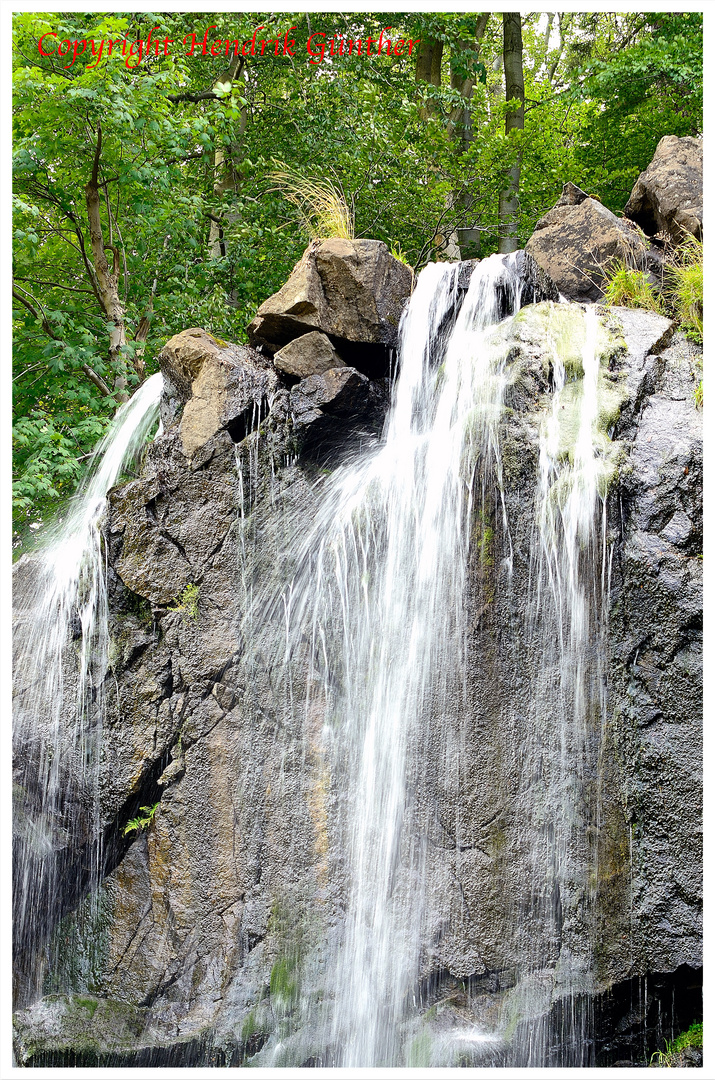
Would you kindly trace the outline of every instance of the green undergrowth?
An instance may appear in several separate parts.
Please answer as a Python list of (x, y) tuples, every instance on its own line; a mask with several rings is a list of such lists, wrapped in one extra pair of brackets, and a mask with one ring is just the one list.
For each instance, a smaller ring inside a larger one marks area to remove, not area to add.
[(651, 1057), (651, 1065), (657, 1067), (678, 1067), (679, 1063), (678, 1058), (683, 1051), (689, 1048), (702, 1049), (703, 1045), (703, 1022), (694, 1022), (686, 1031), (679, 1034), (672, 1042), (666, 1041), (666, 1051), (656, 1051)]
[(679, 246), (664, 268), (663, 291), (659, 295), (645, 272), (628, 265), (627, 261), (615, 259), (605, 266), (604, 292), (603, 303), (607, 306), (622, 306), (649, 310), (673, 318), (691, 341), (702, 345), (703, 337), (703, 243), (690, 234)]
[(666, 282), (667, 294), (675, 316), (688, 338), (701, 345), (703, 339), (703, 243), (690, 235), (678, 249), (676, 260), (666, 269)]
[(637, 308), (663, 313), (663, 305), (653, 286), (649, 281), (646, 273), (629, 266), (623, 259), (612, 261), (606, 268), (603, 305)]

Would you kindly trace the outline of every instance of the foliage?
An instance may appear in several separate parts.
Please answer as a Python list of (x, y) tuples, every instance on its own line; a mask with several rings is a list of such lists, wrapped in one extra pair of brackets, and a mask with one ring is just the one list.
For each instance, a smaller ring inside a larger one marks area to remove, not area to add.
[[(187, 326), (203, 326), (217, 337), (241, 342), (258, 305), (281, 286), (305, 248), (306, 202), (283, 197), (271, 177), (278, 169), (344, 196), (338, 224), (312, 222), (312, 231), (380, 238), (416, 269), (449, 251), (464, 229), (481, 237), (481, 255), (497, 249), (498, 197), (511, 164), (521, 155), (519, 240), (523, 244), (570, 179), (618, 212), (663, 134), (696, 134), (702, 123), (702, 16), (697, 13), (534, 13), (522, 16), (526, 104), (524, 131), (505, 138), (501, 19), (494, 13), (482, 24), (478, 13), (176, 13), (62, 13), (19, 12), (13, 18), (13, 345), (15, 528), (21, 532), (53, 512), (81, 480), (90, 452), (116, 410), (124, 381), (128, 392), (156, 368), (156, 356), (169, 337)], [(250, 40), (256, 27), (267, 40), (281, 35), (292, 22), (297, 55), (211, 56), (175, 47), (170, 56), (151, 55), (129, 70), (120, 57), (64, 67), (58, 57), (41, 57), (36, 42), (47, 31), (68, 39), (185, 37), (212, 25), (217, 39)], [(416, 79), (416, 55), (326, 54), (324, 63), (309, 64), (304, 42), (317, 29), (336, 40), (377, 38), (387, 25), (391, 36), (437, 43), (442, 63), (432, 82)], [(95, 173), (104, 251), (116, 276), (116, 308), (123, 340), (102, 299), (90, 226), (87, 190)]]
[(297, 207), (301, 221), (311, 239), (342, 238), (350, 240), (354, 239), (354, 225), (353, 216), (343, 194), (331, 181), (324, 178), (317, 179), (302, 175), (285, 167), (271, 173), (270, 178), (291, 204)]
[(128, 821), (123, 831), (123, 836), (133, 832), (139, 833), (150, 827), (159, 804), (157, 801), (152, 807), (144, 806), (139, 809), (143, 812), (140, 815)]
[(703, 244), (691, 235), (677, 250), (674, 262), (667, 268), (666, 275), (669, 297), (677, 319), (689, 338), (698, 343), (703, 342)]
[(661, 302), (645, 272), (630, 267), (625, 260), (614, 260), (605, 270), (603, 303), (608, 306), (620, 306), (645, 309), (657, 312), (662, 310)]
[(193, 621), (197, 621), (199, 616), (198, 603), (200, 592), (200, 586), (194, 583), (188, 583), (182, 592), (181, 597), (176, 600), (174, 605), (169, 610), (181, 612), (184, 622)]
[(656, 1051), (651, 1057), (651, 1066), (655, 1063), (655, 1067), (676, 1067), (681, 1063), (676, 1059), (686, 1048), (703, 1048), (703, 1022), (694, 1022), (687, 1031), (680, 1033), (672, 1042), (666, 1041), (666, 1051)]

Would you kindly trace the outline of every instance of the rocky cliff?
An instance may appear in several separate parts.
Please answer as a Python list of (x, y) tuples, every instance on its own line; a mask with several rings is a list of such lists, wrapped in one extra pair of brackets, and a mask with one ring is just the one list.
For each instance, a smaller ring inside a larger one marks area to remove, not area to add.
[[(198, 329), (179, 334), (164, 349), (163, 434), (150, 445), (139, 477), (111, 491), (104, 526), (110, 593), (111, 643), (99, 766), (99, 813), (105, 874), (97, 897), (86, 897), (54, 927), (43, 998), (16, 1015), (16, 1048), (22, 1064), (328, 1064), (317, 1036), (293, 1040), (301, 1058), (275, 1056), (278, 1043), (311, 1024), (327, 953), (346, 901), (340, 832), (341, 775), (324, 749), (319, 699), (309, 692), (307, 652), (289, 678), (277, 659), (281, 613), (255, 602), (290, 577), (290, 538), (308, 532), (330, 470), (376, 445), (384, 419), (394, 327), (411, 282), (384, 250), (312, 251), (285, 296), (263, 306), (254, 326), (256, 348), (231, 346)], [(500, 427), (505, 518), (495, 499), (474, 510), (470, 571), (467, 708), (432, 720), (424, 734), (417, 796), (427, 839), (432, 922), (425, 946), (419, 1009), (437, 1034), (460, 1020), (488, 1022), (509, 1005), (519, 979), (544, 988), (541, 1025), (558, 1024), (559, 973), (568, 963), (593, 973), (583, 990), (584, 1016), (620, 1008), (594, 1054), (607, 1064), (629, 1054), (678, 986), (678, 1019), (687, 1022), (701, 963), (700, 822), (702, 491), (702, 424), (695, 402), (696, 350), (661, 316), (622, 309), (603, 310), (603, 427), (611, 469), (604, 505), (608, 695), (605, 719), (594, 720), (585, 755), (581, 837), (571, 854), (575, 874), (558, 895), (533, 894), (550, 844), (537, 819), (557, 737), (548, 715), (534, 713), (534, 687), (557, 679), (553, 650), (529, 623), (540, 427), (552, 400), (547, 337), (568, 330), (569, 307), (554, 305), (532, 267), (532, 292), (509, 332), (509, 384)], [(496, 1048), (489, 1062), (519, 1064), (518, 1053)], [(353, 321), (338, 317), (344, 277)], [(636, 1010), (624, 988), (648, 981)], [(143, 826), (125, 833), (126, 823), (157, 806)]]

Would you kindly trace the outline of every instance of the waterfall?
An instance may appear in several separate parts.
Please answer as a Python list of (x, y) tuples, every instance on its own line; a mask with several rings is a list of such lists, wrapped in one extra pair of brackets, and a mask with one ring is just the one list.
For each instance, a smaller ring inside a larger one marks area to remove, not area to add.
[[(459, 265), (432, 264), (421, 273), (401, 328), (399, 373), (382, 446), (372, 455), (337, 469), (324, 486), (313, 530), (285, 552), (292, 579), (276, 604), (259, 595), (252, 625), (272, 609), (284, 625), (286, 683), (294, 697), (297, 672), (307, 665), (306, 694), (298, 700), (319, 736), (336, 790), (333, 845), (342, 855), (340, 924), (333, 930), (318, 990), (328, 998), (319, 1019), (303, 1001), (300, 1021), (281, 1027), (283, 1037), (267, 1064), (298, 1063), (322, 1045), (330, 1062), (347, 1067), (453, 1064), (460, 1044), (490, 1050), (516, 1027), (520, 1044), (510, 1060), (530, 1066), (552, 1063), (551, 1005), (592, 989), (591, 954), (571, 950), (563, 913), (588, 921), (596, 853), (588, 844), (599, 792), (594, 784), (605, 704), (602, 613), (608, 589), (602, 459), (597, 430), (599, 369), (596, 311), (573, 309), (568, 346), (547, 334), (553, 396), (540, 433), (528, 624), (522, 628), (533, 674), (526, 760), (542, 761), (543, 782), (524, 791), (531, 818), (525, 825), (524, 845), (531, 848), (532, 941), (497, 1027), (470, 1025), (433, 1038), (417, 1022), (421, 982), (429, 971), (429, 942), (439, 934), (429, 849), (436, 825), (421, 793), (429, 766), (427, 746), (466, 711), (467, 659), (469, 550), (483, 565), (502, 552), (497, 573), (507, 593), (512, 585), (513, 546), (506, 507), (499, 434), (511, 358), (508, 327), (520, 304), (520, 284), (511, 259), (494, 256), (476, 266), (466, 296), (459, 293)], [(587, 1065), (582, 1013), (566, 1008), (556, 1040), (568, 1060)], [(461, 754), (458, 740), (442, 750), (445, 775)], [(553, 975), (544, 981), (545, 952), (559, 941)], [(294, 1059), (287, 1045), (303, 1023), (314, 1035), (298, 1037)], [(460, 825), (452, 822), (457, 844)]]
[[(44, 944), (63, 906), (63, 893), (98, 881), (101, 859), (96, 785), (98, 770), (108, 638), (107, 585), (99, 524), (109, 489), (115, 485), (128, 465), (137, 458), (158, 415), (163, 378), (158, 373), (147, 380), (117, 414), (111, 428), (94, 450), (87, 474), (64, 519), (51, 526), (43, 548), (26, 559), (27, 586), (22, 584), (15, 604), (17, 628), (14, 645), (15, 693), (14, 745), (15, 755), (13, 784), (15, 839), (14, 850), (15, 876), (14, 903), (15, 944), (20, 970), (31, 961), (25, 956)], [(18, 988), (20, 995), (31, 997), (40, 991), (41, 962), (31, 966), (33, 984)], [(78, 878), (87, 873), (90, 882)]]
[[(420, 950), (430, 918), (426, 887), (427, 861), (424, 809), (418, 797), (429, 725), (464, 701), (466, 576), (472, 513), (490, 488), (502, 492), (498, 429), (506, 377), (507, 347), (492, 327), (519, 307), (520, 282), (510, 259), (494, 256), (475, 267), (467, 294), (459, 306), (459, 265), (432, 264), (421, 273), (400, 332), (400, 369), (383, 444), (373, 456), (337, 470), (326, 486), (314, 528), (292, 561), (296, 570), (281, 600), (286, 629), (285, 665), (297, 660), (310, 640), (306, 712), (322, 716), (322, 737), (334, 781), (343, 791), (339, 828), (346, 863), (342, 923), (327, 963), (333, 973), (330, 1012), (324, 1036), (337, 1064), (350, 1067), (419, 1063), (410, 1047), (409, 1016), (424, 960)], [(511, 562), (509, 528), (502, 502), (501, 518), (507, 577)]]
[[(249, 997), (239, 997), (240, 1031), (251, 1031), (271, 1009), (271, 1033), (250, 1063), (271, 1066), (322, 1064), (350, 1067), (589, 1064), (588, 1017), (576, 1001), (594, 990), (591, 920), (595, 885), (601, 734), (605, 716), (605, 620), (610, 576), (605, 509), (608, 445), (601, 431), (599, 329), (595, 310), (543, 304), (538, 315), (554, 327), (536, 353), (550, 369), (549, 384), (533, 356), (528, 404), (512, 408), (518, 398), (521, 283), (514, 257), (491, 256), (475, 266), (465, 289), (463, 264), (431, 264), (421, 272), (400, 328), (399, 371), (381, 443), (320, 476), (311, 491), (299, 466), (284, 465), (300, 492), (279, 511), (281, 481), (264, 473), (259, 431), (237, 445), (236, 589), (244, 620), (239, 628), (242, 707), (289, 729), (303, 757), (281, 761), (290, 794), (297, 767), (309, 792), (301, 844), (316, 855), (304, 877), (261, 886), (273, 901), (260, 963), (271, 965), (268, 998), (243, 1011)], [(44, 965), (38, 956), (59, 918), (101, 879), (103, 868), (98, 792), (105, 678), (108, 672), (108, 598), (100, 522), (107, 492), (141, 448), (156, 417), (162, 379), (154, 375), (119, 413), (113, 430), (97, 449), (88, 479), (46, 549), (25, 562), (31, 587), (21, 596), (16, 651), (16, 936), (25, 1001), (40, 993)], [(508, 798), (524, 820), (508, 823), (527, 882), (503, 875), (508, 947), (491, 951), (492, 973), (504, 955), (514, 970), (481, 1013), (470, 1005), (470, 977), (491, 973), (481, 955), (480, 925), (460, 891), (460, 859), (494, 874), (497, 858), (486, 831), (493, 818), (487, 789), (476, 826), (468, 785), (490, 783), (474, 745), (482, 731), (502, 725), (509, 734), (486, 748), (509, 779)], [(489, 646), (512, 656), (527, 694), (517, 703), (476, 699), (499, 695), (478, 623), (490, 607), (503, 638)], [(428, 1018), (440, 978), (461, 982), (466, 1004), (439, 1025)], [(514, 448), (524, 452), (524, 527), (513, 508)], [(562, 311), (570, 311), (568, 341), (558, 329)], [(315, 499), (310, 528), (303, 499)], [(504, 438), (507, 421), (522, 440)]]

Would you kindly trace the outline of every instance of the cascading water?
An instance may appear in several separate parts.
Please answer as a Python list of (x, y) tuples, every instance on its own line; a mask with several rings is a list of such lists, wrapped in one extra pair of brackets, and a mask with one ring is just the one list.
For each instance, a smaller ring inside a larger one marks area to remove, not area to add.
[[(531, 716), (534, 761), (544, 758), (544, 782), (526, 795), (534, 813), (524, 842), (532, 848), (532, 912), (535, 941), (527, 953), (501, 1019), (491, 1031), (471, 1024), (425, 1050), (424, 1032), (415, 1023), (420, 982), (429, 966), (424, 944), (435, 938), (429, 847), (435, 824), (421, 794), (429, 764), (427, 747), (445, 715), (466, 711), (467, 577), (474, 522), (493, 520), (501, 535), (477, 541), (502, 550), (502, 581), (510, 588), (513, 548), (505, 503), (498, 429), (509, 375), (508, 322), (519, 306), (520, 282), (510, 259), (493, 256), (477, 266), (460, 308), (458, 266), (430, 265), (421, 273), (401, 329), (400, 372), (382, 447), (371, 457), (340, 469), (327, 483), (314, 529), (286, 561), (296, 569), (281, 601), (286, 630), (285, 670), (309, 653), (305, 713), (321, 717), (323, 746), (339, 796), (334, 844), (344, 854), (343, 914), (328, 947), (326, 1000), (320, 1018), (304, 1004), (300, 1020), (283, 1034), (305, 1027), (292, 1057), (285, 1037), (265, 1063), (297, 1063), (322, 1046), (322, 1060), (350, 1067), (455, 1063), (458, 1043), (493, 1048), (509, 1025), (520, 1025), (520, 1045), (510, 1059), (529, 1066), (553, 1063), (550, 1005), (590, 989), (590, 954), (571, 954), (563, 913), (579, 906), (582, 919), (588, 920), (588, 876), (596, 853), (580, 850), (594, 814), (587, 792), (605, 704), (600, 615), (608, 586), (604, 536), (598, 534), (601, 469), (595, 429), (599, 371), (596, 312), (577, 314), (579, 372), (568, 372), (552, 340), (553, 404), (541, 434), (529, 625), (524, 632), (540, 665), (533, 678)], [(557, 1039), (562, 1060), (588, 1064), (582, 1017), (566, 1011)], [(553, 977), (543, 981), (545, 942), (560, 941)], [(554, 682), (558, 684), (559, 744), (543, 748), (553, 737)], [(443, 748), (446, 775), (461, 752), (458, 741)], [(257, 598), (255, 611), (267, 611), (265, 594)]]
[[(425, 766), (423, 749), (429, 725), (462, 699), (465, 679), (465, 591), (471, 512), (489, 487), (501, 492), (501, 469), (497, 431), (506, 376), (506, 346), (490, 337), (493, 324), (519, 307), (520, 282), (509, 261), (495, 255), (476, 267), (460, 309), (458, 299), (459, 266), (430, 264), (421, 274), (401, 329), (401, 368), (383, 447), (372, 457), (339, 471), (329, 483), (314, 530), (304, 543), (289, 590), (284, 595), (288, 662), (300, 653), (309, 632), (312, 663), (308, 678), (307, 712), (317, 699), (324, 719), (323, 736), (335, 780), (344, 790), (340, 845), (346, 853), (345, 917), (328, 964), (334, 973), (330, 1015), (324, 1022), (324, 1043), (333, 1047), (331, 1059), (345, 1066), (399, 1065), (410, 1058), (409, 1016), (423, 962), (421, 950), (430, 916), (426, 887), (426, 823), (417, 793)], [(501, 512), (505, 551), (510, 551), (508, 523)]]
[[(572, 326), (571, 354), (577, 356), (576, 370), (568, 371), (553, 338), (546, 340), (552, 369), (553, 400), (541, 429), (535, 529), (532, 545), (529, 638), (540, 663), (533, 677), (531, 727), (525, 755), (540, 764), (544, 779), (533, 799), (534, 812), (525, 841), (532, 849), (532, 907), (528, 917), (541, 929), (510, 1006), (520, 1016), (541, 1018), (527, 1026), (517, 1058), (520, 1065), (590, 1065), (588, 1001), (594, 984), (591, 921), (597, 871), (596, 830), (600, 789), (598, 773), (602, 728), (606, 713), (605, 643), (607, 599), (610, 585), (604, 488), (606, 466), (597, 428), (600, 365), (597, 316), (594, 308), (586, 308), (581, 325)], [(544, 941), (559, 941), (558, 962), (544, 977)], [(562, 1002), (558, 1031), (554, 1033), (548, 1009), (555, 1002)], [(574, 1003), (577, 995), (585, 995), (578, 1009)]]
[(157, 374), (148, 379), (118, 412), (112, 427), (94, 451), (85, 482), (73, 500), (65, 520), (55, 525), (44, 547), (29, 558), (30, 586), (23, 589), (16, 605), (15, 667), (14, 870), (14, 918), (16, 958), (21, 983), (16, 989), (21, 1000), (30, 999), (40, 991), (43, 965), (34, 955), (43, 944), (62, 910), (65, 890), (88, 888), (97, 880), (101, 862), (101, 847), (98, 827), (96, 787), (103, 707), (103, 683), (107, 667), (107, 587), (99, 523), (109, 489), (115, 485), (128, 464), (136, 459), (158, 415), (163, 376)]
[[(250, 1063), (268, 1065), (334, 1064), (347, 1067), (477, 1064), (590, 1064), (585, 1014), (573, 1003), (593, 988), (589, 923), (596, 852), (591, 837), (598, 818), (600, 726), (605, 715), (604, 618), (609, 581), (602, 477), (605, 465), (598, 427), (600, 380), (596, 314), (574, 308), (568, 362), (555, 336), (543, 347), (551, 366), (551, 410), (541, 414), (545, 376), (530, 401), (530, 448), (539, 447), (536, 492), (528, 458), (525, 500), (536, 509), (533, 534), (520, 542), (509, 500), (514, 471), (502, 441), (513, 388), (521, 284), (514, 259), (494, 256), (475, 266), (465, 295), (459, 265), (430, 265), (421, 273), (401, 328), (399, 373), (383, 442), (315, 485), (315, 523), (306, 535), (304, 505), (295, 519), (278, 511), (281, 479), (265, 473), (258, 430), (238, 445), (237, 593), (244, 613), (240, 652), (242, 707), (304, 739), (298, 772), (316, 775), (308, 810), (316, 836), (316, 894), (302, 880), (281, 883), (287, 902), (276, 893), (266, 936), (271, 959), (270, 996), (247, 1015), (240, 998), (240, 1030), (252, 1031), (270, 1007), (272, 1032)], [(33, 592), (18, 639), (19, 742), (17, 939), (20, 952), (45, 941), (63, 905), (48, 901), (78, 851), (100, 872), (96, 777), (107, 656), (106, 591), (98, 524), (106, 493), (153, 423), (160, 390), (158, 375), (125, 407), (114, 435), (97, 449), (97, 468), (55, 543), (36, 562)], [(505, 926), (515, 942), (491, 953), (515, 969), (482, 1013), (466, 1006), (435, 1026), (426, 1018), (434, 987), (445, 974), (467, 987), (472, 973), (485, 971), (474, 911), (463, 917), (457, 898), (460, 860), (479, 859), (490, 874), (506, 829), (475, 837), (472, 808), (460, 806), (477, 769), (461, 768), (487, 722), (510, 727), (502, 762), (524, 821), (518, 843), (529, 881), (515, 883), (503, 869)], [(475, 697), (495, 694), (487, 659), (474, 649), (474, 597), (480, 608), (497, 607), (507, 652), (520, 640), (529, 703), (520, 717), (507, 701), (490, 708)], [(531, 566), (529, 594), (521, 609), (512, 596)], [(240, 898), (246, 912), (260, 893), (257, 881)], [(285, 757), (286, 787), (295, 783), (295, 761)], [(26, 998), (37, 992), (43, 964), (34, 962), (34, 984)], [(474, 668), (484, 668), (483, 685), (474, 690)], [(435, 805), (449, 785), (455, 796)], [(510, 614), (527, 611), (519, 626)]]

